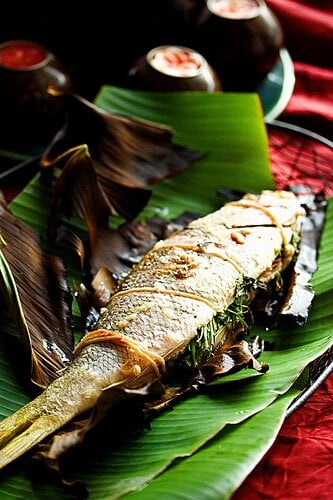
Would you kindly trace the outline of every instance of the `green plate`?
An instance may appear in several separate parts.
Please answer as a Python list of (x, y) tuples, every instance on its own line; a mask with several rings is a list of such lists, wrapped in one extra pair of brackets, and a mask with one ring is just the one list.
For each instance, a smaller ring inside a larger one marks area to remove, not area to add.
[(265, 119), (268, 123), (278, 117), (285, 109), (293, 93), (295, 84), (295, 76), (293, 63), (288, 51), (284, 47), (280, 52), (279, 61), (258, 87), (257, 91), (260, 97), (263, 109)]

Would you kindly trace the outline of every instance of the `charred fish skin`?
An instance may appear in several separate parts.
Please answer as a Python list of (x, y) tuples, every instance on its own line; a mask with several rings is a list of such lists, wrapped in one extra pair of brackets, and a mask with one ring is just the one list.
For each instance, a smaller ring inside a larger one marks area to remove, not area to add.
[(75, 417), (94, 406), (104, 390), (119, 386), (137, 388), (162, 376), (165, 366), (165, 361), (176, 358), (196, 335), (199, 328), (208, 323), (232, 303), (239, 280), (248, 277), (255, 279), (269, 279), (278, 270), (288, 265), (296, 250), (291, 241), (299, 233), (300, 225), (304, 213), (294, 193), (283, 191), (265, 191), (257, 195), (247, 195), (238, 202), (230, 202), (216, 212), (194, 221), (184, 230), (157, 244), (133, 269), (121, 283), (119, 288), (102, 311), (95, 331), (87, 334), (76, 347), (76, 356), (72, 364), (38, 397), (0, 423), (0, 468), (10, 463)]

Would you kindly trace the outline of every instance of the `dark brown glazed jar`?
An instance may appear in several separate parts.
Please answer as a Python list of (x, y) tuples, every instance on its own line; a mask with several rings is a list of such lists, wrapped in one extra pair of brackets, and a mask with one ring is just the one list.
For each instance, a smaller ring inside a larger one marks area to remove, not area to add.
[(233, 91), (253, 91), (274, 66), (278, 62), (280, 50), (283, 45), (283, 34), (281, 26), (277, 18), (267, 6), (264, 0), (207, 0), (196, 20), (194, 47), (201, 52), (215, 69), (221, 80), (224, 90)]
[(137, 89), (151, 91), (192, 91), (197, 90), (211, 92), (222, 90), (220, 82), (215, 72), (210, 66), (202, 55), (190, 48), (176, 45), (163, 45), (152, 49), (145, 55), (138, 58), (132, 67), (129, 72), (129, 87)]
[(18, 148), (23, 147), (41, 145), (48, 141), (62, 124), (64, 119), (64, 111), (62, 101), (49, 94), (47, 90), (50, 86), (56, 87), (62, 90), (70, 90), (72, 86), (71, 79), (58, 59), (49, 50), (34, 42), (27, 40), (13, 40), (0, 44), (0, 89), (1, 127), (4, 132), (1, 142)]

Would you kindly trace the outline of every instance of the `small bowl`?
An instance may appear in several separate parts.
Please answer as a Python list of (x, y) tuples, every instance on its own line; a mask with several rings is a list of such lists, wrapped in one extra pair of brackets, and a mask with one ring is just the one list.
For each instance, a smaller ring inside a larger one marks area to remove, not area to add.
[(216, 71), (222, 83), (224, 90), (233, 91), (253, 91), (278, 62), (280, 51), (283, 46), (284, 37), (280, 23), (274, 14), (267, 6), (264, 0), (208, 0), (196, 20), (195, 39), (195, 46), (206, 58)]
[(153, 91), (202, 91), (213, 92), (222, 90), (221, 84), (216, 73), (201, 54), (190, 48), (177, 45), (164, 45), (153, 48), (145, 55), (138, 58), (132, 67), (129, 72), (129, 83), (130, 87), (142, 90)]
[(49, 94), (47, 90), (50, 86), (69, 91), (73, 85), (70, 77), (56, 56), (43, 46), (28, 40), (13, 40), (0, 44), (0, 97), (2, 129), (5, 133), (0, 141), (17, 146), (35, 146), (51, 139), (63, 121), (64, 113), (62, 102)]

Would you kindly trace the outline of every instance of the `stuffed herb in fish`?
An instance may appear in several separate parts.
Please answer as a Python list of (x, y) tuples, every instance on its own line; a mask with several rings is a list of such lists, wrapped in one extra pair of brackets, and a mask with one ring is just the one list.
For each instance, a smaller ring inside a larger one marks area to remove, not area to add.
[[(77, 416), (94, 407), (106, 393), (110, 396), (120, 388), (136, 391), (159, 381), (163, 387), (164, 381), (179, 364), (186, 366), (206, 365), (227, 346), (231, 349), (239, 340), (238, 332), (242, 330), (246, 315), (258, 288), (276, 278), (291, 264), (296, 254), (301, 223), (304, 213), (295, 194), (285, 191), (264, 191), (258, 195), (248, 194), (238, 201), (226, 203), (220, 210), (191, 222), (187, 227), (155, 245), (120, 283), (107, 305), (101, 309), (99, 319), (93, 330), (85, 335), (76, 347), (74, 360), (69, 367), (34, 400), (0, 423), (0, 466), (4, 467)], [(249, 363), (260, 369), (260, 364), (249, 354)]]

